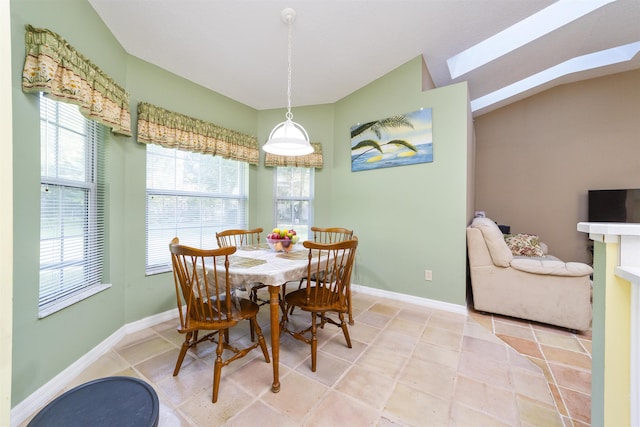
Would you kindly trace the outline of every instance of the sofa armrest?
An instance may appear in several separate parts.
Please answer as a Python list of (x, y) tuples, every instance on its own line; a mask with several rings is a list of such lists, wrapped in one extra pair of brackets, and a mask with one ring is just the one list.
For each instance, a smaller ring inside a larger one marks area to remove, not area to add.
[(544, 255), (548, 255), (548, 246), (547, 244), (543, 242), (539, 242), (541, 248)]
[(518, 257), (512, 260), (510, 264), (512, 268), (525, 272), (534, 274), (560, 276), (574, 277), (589, 276), (593, 271), (592, 267), (586, 264), (577, 262), (565, 262), (555, 259), (533, 258), (527, 259)]

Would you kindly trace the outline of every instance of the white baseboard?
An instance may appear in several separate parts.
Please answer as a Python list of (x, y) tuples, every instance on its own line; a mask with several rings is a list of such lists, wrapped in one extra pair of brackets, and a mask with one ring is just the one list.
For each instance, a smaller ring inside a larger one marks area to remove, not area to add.
[(128, 334), (136, 332), (163, 322), (167, 321), (176, 317), (178, 311), (174, 308), (165, 312), (154, 315), (125, 325), (119, 329), (87, 353), (85, 354), (21, 402), (11, 409), (11, 426), (16, 427), (26, 420), (30, 416), (44, 406), (65, 387), (70, 378), (74, 378), (80, 374), (103, 355), (109, 351), (123, 338)]
[[(75, 378), (112, 348), (123, 338), (127, 335), (172, 319), (176, 316), (176, 308), (124, 325), (110, 336), (57, 375), (17, 405), (11, 409), (11, 426), (16, 427), (30, 416), (41, 408), (64, 388), (70, 378)], [(352, 290), (359, 293), (387, 298), (441, 310), (467, 315), (467, 307), (460, 305), (373, 288), (352, 284)]]
[(351, 286), (352, 291), (373, 296), (378, 296), (391, 299), (414, 304), (436, 309), (467, 315), (467, 308), (466, 306), (439, 301), (400, 293), (363, 286), (352, 283)]

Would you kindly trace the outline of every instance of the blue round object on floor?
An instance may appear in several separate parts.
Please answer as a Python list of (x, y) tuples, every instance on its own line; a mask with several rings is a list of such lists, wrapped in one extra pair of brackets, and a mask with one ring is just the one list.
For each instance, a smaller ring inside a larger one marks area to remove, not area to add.
[(88, 426), (97, 427), (101, 426), (136, 427), (157, 427), (159, 418), (159, 401), (156, 393), (150, 385), (139, 379), (131, 377), (117, 376), (94, 380), (78, 386), (66, 392), (52, 401), (35, 416), (27, 426), (32, 427), (47, 426), (84, 427)]

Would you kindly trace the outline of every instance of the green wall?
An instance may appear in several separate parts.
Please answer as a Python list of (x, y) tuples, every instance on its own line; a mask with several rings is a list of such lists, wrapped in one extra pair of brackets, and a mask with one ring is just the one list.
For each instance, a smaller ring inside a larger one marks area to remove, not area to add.
[[(25, 52), (24, 42), (25, 24), (48, 28), (60, 33), (81, 52), (99, 52), (94, 61), (118, 82), (125, 82), (127, 56), (108, 30), (97, 18), (89, 4), (84, 1), (69, 1), (61, 2), (11, 1), (12, 58), (13, 67), (14, 195), (14, 305), (12, 406), (19, 402), (119, 328), (124, 322), (124, 297), (122, 259), (111, 254), (108, 277), (114, 284), (113, 288), (46, 318), (38, 321), (39, 243), (40, 168), (39, 163), (39, 104), (37, 95), (21, 93), (21, 75)], [(114, 244), (114, 237), (121, 241), (124, 235), (110, 227), (110, 245)], [(111, 137), (109, 141), (109, 155), (114, 154), (114, 145), (122, 143), (118, 137)], [(110, 198), (122, 190), (111, 185), (108, 190)], [(112, 171), (115, 176), (122, 173), (117, 160)], [(109, 227), (116, 219), (108, 212)]]
[[(175, 308), (175, 298), (171, 273), (145, 277), (145, 146), (136, 142), (134, 137), (108, 135), (107, 283), (113, 284), (111, 288), (43, 319), (38, 319), (39, 245), (39, 188), (40, 176), (38, 95), (22, 93), (20, 79), (24, 58), (24, 36), (26, 24), (49, 29), (59, 34), (127, 90), (131, 96), (132, 126), (135, 134), (137, 102), (144, 101), (252, 135), (256, 134), (258, 115), (256, 110), (187, 81), (127, 54), (99, 18), (86, 0), (28, 1), (12, 1), (12, 29), (14, 133), (14, 230), (15, 236), (14, 287), (13, 373), (12, 406), (18, 403), (127, 323)], [(256, 166), (252, 166), (250, 174), (255, 174)]]
[[(258, 111), (185, 80), (127, 54), (85, 0), (11, 0), (11, 19), (13, 74), (14, 178), (14, 303), (12, 407), (16, 405), (127, 323), (172, 309), (175, 305), (171, 273), (145, 277), (145, 146), (128, 137), (110, 135), (108, 142), (108, 240), (107, 275), (111, 288), (43, 319), (38, 319), (39, 243), (39, 119), (37, 95), (22, 93), (20, 79), (24, 58), (24, 28), (26, 24), (49, 29), (59, 34), (128, 90), (131, 96), (132, 124), (135, 133), (137, 103), (144, 101), (258, 137), (262, 144), (275, 124), (283, 121), (285, 109)], [(467, 223), (467, 142), (469, 115), (466, 84), (460, 84), (426, 92), (420, 90), (422, 66), (419, 57), (334, 104), (293, 108), (294, 119), (304, 125), (314, 142), (323, 143), (324, 167), (315, 172), (315, 224), (353, 228), (361, 240), (353, 282), (360, 285), (461, 305), (465, 305), (465, 227)], [(354, 124), (423, 108), (433, 108), (434, 134), (434, 163), (351, 173), (349, 127)], [(250, 226), (268, 229), (273, 225), (273, 169), (261, 165), (250, 167)], [(433, 282), (424, 282), (424, 269), (433, 269)]]
[[(332, 220), (335, 224), (353, 228), (361, 241), (358, 248), (357, 263), (353, 282), (367, 286), (461, 305), (465, 304), (467, 199), (467, 126), (469, 114), (466, 83), (423, 92), (421, 88), (422, 76), (422, 61), (418, 57), (337, 103), (334, 135), (332, 199)], [(351, 172), (350, 155), (350, 126), (413, 111), (431, 107), (433, 120), (433, 162), (406, 166), (356, 172)], [(424, 281), (425, 269), (433, 270), (433, 282)]]

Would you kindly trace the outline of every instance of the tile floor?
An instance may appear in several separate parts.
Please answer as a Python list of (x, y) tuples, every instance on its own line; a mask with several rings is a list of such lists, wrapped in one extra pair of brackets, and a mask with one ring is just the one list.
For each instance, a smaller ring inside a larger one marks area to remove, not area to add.
[[(189, 353), (177, 378), (171, 376), (182, 338), (175, 330), (177, 321), (166, 322), (128, 336), (70, 383), (65, 390), (95, 378), (113, 375), (135, 376), (149, 382), (157, 392), (161, 405), (159, 426), (333, 426), (337, 425), (390, 427), (397, 426), (590, 426), (591, 334), (573, 335), (566, 331), (517, 320), (471, 312), (468, 316), (354, 292), (355, 325), (350, 327), (353, 348), (348, 349), (338, 328), (327, 325), (320, 335), (317, 373), (310, 372), (310, 347), (287, 336), (281, 338), (280, 393), (270, 392), (273, 368), (264, 361), (259, 349), (223, 368), (218, 403), (211, 404), (213, 346), (204, 344), (197, 351)], [(249, 342), (249, 323), (234, 328), (232, 339)], [(259, 315), (259, 321), (267, 338), (269, 333), (269, 313), (264, 308)], [(293, 317), (295, 322), (307, 321), (309, 315), (296, 310)]]

